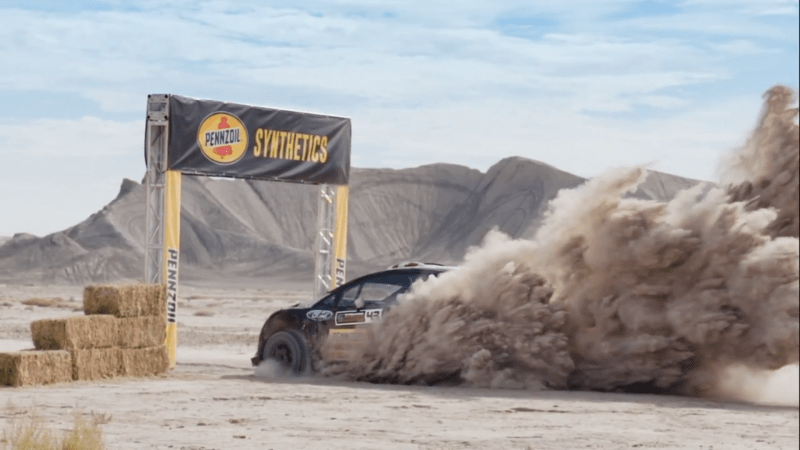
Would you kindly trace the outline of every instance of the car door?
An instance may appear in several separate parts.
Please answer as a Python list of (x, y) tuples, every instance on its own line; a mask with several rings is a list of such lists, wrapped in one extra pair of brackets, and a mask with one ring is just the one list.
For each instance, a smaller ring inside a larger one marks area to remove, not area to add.
[(389, 308), (397, 302), (399, 296), (408, 291), (414, 281), (420, 277), (429, 274), (417, 271), (379, 273), (362, 279), (352, 285), (348, 285), (338, 292), (333, 320), (328, 329), (328, 351), (324, 358), (331, 360), (346, 359), (366, 342), (366, 333), (370, 325), (382, 320)]
[(351, 327), (369, 324), (380, 321), (389, 308), (397, 302), (398, 297), (409, 290), (412, 282), (421, 275), (415, 272), (406, 273), (381, 273), (367, 278), (343, 291), (336, 305), (335, 326), (340, 327)]
[(334, 314), (333, 326), (339, 328), (352, 328), (357, 325), (365, 323), (364, 314), (357, 306), (361, 291), (364, 285), (369, 280), (364, 280), (348, 286), (339, 293), (334, 310)]

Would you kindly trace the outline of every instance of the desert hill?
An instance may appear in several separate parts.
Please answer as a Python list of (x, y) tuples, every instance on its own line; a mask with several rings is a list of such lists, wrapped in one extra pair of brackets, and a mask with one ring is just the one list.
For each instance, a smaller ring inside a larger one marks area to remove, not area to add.
[[(462, 166), (441, 163), (406, 169), (352, 169), (348, 246), (348, 278), (401, 261), (412, 260), (458, 263), (469, 247), (480, 243), (486, 232), (494, 226), (513, 237), (531, 237), (549, 203), (560, 189), (577, 187), (586, 180), (529, 158), (514, 157), (501, 160), (485, 173)], [(230, 285), (292, 279), (301, 284), (308, 284), (313, 274), (313, 249), (317, 226), (317, 185), (188, 177), (183, 177), (181, 235), (182, 281)], [(41, 238), (20, 232), (0, 245), (0, 282), (37, 282), (74, 284), (140, 279), (143, 273), (145, 208), (143, 184), (125, 179), (115, 200), (79, 224)], [(665, 200), (698, 181), (652, 171), (634, 197)]]

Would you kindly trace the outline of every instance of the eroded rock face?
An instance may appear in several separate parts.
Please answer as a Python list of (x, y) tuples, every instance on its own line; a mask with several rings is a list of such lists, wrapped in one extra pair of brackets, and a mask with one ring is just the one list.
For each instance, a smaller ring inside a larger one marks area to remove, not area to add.
[[(348, 276), (353, 277), (406, 259), (457, 264), (471, 246), (478, 245), (490, 229), (495, 228), (513, 237), (531, 236), (540, 224), (548, 203), (560, 190), (580, 185), (586, 180), (533, 160), (513, 156), (500, 161), (485, 173), (459, 165), (437, 164), (408, 169), (352, 169), (348, 239)], [(305, 280), (312, 278), (314, 241), (317, 231), (317, 187), (299, 184), (219, 179), (185, 176), (182, 185), (181, 252), (182, 278), (224, 282), (246, 278), (279, 280), (288, 277)], [(145, 209), (144, 186), (132, 180), (124, 180), (117, 198), (80, 224), (43, 238), (20, 234), (0, 244), (0, 280), (32, 280), (75, 284), (140, 278), (143, 271)], [(635, 196), (664, 199), (696, 181), (653, 172)]]

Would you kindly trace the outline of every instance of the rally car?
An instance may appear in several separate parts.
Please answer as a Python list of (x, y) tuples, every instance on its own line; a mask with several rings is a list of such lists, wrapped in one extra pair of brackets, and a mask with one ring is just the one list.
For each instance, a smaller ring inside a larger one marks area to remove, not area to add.
[[(265, 360), (275, 360), (291, 372), (298, 373), (315, 370), (323, 356), (320, 351), (322, 345), (329, 337), (351, 335), (380, 320), (389, 308), (397, 302), (399, 296), (408, 291), (414, 281), (437, 275), (453, 268), (432, 263), (408, 263), (394, 266), (387, 270), (367, 275), (351, 281), (331, 291), (310, 306), (295, 305), (275, 312), (267, 320), (261, 329), (257, 353), (251, 360), (255, 367)], [(335, 353), (328, 352), (328, 357), (335, 357)], [(346, 348), (348, 340), (342, 340)]]

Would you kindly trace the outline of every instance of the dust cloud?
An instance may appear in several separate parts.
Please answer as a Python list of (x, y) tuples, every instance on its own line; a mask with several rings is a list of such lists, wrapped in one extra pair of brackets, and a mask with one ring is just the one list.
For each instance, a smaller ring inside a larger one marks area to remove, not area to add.
[(797, 154), (798, 143), (797, 108), (788, 108), (796, 99), (792, 90), (783, 86), (776, 86), (767, 92), (756, 130), (744, 146), (736, 150), (720, 164), (721, 176), (723, 183), (730, 186), (731, 201), (750, 201), (749, 209), (774, 207), (779, 215), (767, 231), (772, 236), (786, 236), (797, 237), (800, 227), (798, 187), (800, 170)]
[(420, 283), (368, 333), (367, 344), (343, 363), (327, 365), (326, 374), (357, 380), (397, 383), (456, 383), (484, 387), (608, 390), (673, 393), (769, 402), (770, 390), (785, 385), (771, 381), (778, 372), (797, 385), (797, 365), (800, 346), (798, 315), (798, 135), (793, 91), (778, 85), (766, 93), (763, 111), (748, 141), (722, 164), (722, 186), (710, 189), (698, 186), (681, 192), (667, 204), (628, 197), (648, 174), (642, 167), (610, 172), (571, 190), (562, 190), (551, 203), (542, 225), (532, 240), (514, 240), (496, 231), (488, 233), (481, 247), (472, 249), (458, 269)]
[[(257, 366), (254, 369), (254, 375), (259, 378), (275, 380), (289, 380), (297, 377), (297, 374), (294, 373), (287, 367), (280, 362), (274, 359), (268, 359), (263, 361)], [(305, 373), (302, 375), (309, 375)]]
[(769, 405), (798, 407), (800, 398), (799, 380), (800, 376), (798, 372), (799, 367), (796, 363), (773, 371), (757, 370), (743, 366), (733, 366), (726, 369), (723, 373), (713, 395), (717, 397), (733, 400)]

